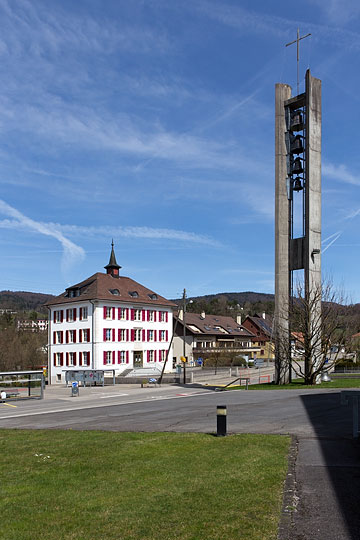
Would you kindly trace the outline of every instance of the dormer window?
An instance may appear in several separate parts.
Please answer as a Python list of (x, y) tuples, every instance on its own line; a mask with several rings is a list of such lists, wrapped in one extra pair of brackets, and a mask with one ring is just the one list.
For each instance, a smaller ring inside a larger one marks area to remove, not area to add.
[(129, 295), (134, 298), (138, 298), (139, 296), (138, 292), (136, 291), (129, 291)]
[(148, 297), (152, 300), (157, 300), (158, 298), (157, 294), (153, 293), (149, 294), (148, 293)]
[(119, 296), (120, 296), (120, 291), (117, 289), (110, 289), (109, 291), (112, 295)]

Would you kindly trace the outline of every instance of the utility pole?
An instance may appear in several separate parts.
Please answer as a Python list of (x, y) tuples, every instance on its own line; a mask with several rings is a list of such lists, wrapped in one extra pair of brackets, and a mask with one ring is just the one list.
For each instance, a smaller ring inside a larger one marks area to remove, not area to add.
[(186, 384), (186, 327), (185, 323), (186, 309), (186, 290), (184, 287), (183, 294), (183, 356), (184, 360), (183, 363), (183, 370), (184, 368), (183, 375), (183, 383)]

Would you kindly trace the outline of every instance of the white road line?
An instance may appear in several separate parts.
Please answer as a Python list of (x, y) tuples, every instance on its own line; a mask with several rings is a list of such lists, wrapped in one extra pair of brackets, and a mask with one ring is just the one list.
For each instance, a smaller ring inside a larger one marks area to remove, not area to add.
[[(0, 420), (5, 420), (11, 418), (18, 418), (30, 416), (35, 416), (67, 412), (72, 412), (78, 410), (82, 410), (98, 408), (125, 405), (130, 405), (139, 403), (143, 403), (151, 401), (151, 397), (146, 399), (108, 404), (94, 404), (86, 406), (58, 409), (57, 410), (41, 411), (22, 413), (4, 416), (0, 416)], [(162, 400), (181, 399), (185, 397), (189, 397), (190, 395), (193, 397), (200, 397), (204, 395), (212, 394), (218, 398), (218, 394), (216, 394), (212, 391), (205, 391), (207, 392), (186, 395), (184, 396), (170, 396), (158, 397), (155, 399)]]

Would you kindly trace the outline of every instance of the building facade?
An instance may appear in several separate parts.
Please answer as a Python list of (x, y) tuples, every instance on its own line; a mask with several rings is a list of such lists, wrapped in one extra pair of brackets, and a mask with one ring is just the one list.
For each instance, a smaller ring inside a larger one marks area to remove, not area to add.
[[(66, 289), (63, 293), (47, 304), (49, 312), (49, 340), (48, 352), (49, 380), (51, 384), (65, 382), (65, 371), (70, 370), (88, 369), (95, 370), (115, 370), (115, 375), (146, 367), (160, 372), (163, 368), (167, 355), (172, 335), (173, 308), (177, 307), (173, 303), (129, 278), (119, 275), (120, 266), (116, 262), (113, 244), (109, 263), (105, 268), (108, 273), (97, 273), (80, 283)], [(171, 353), (165, 367), (165, 372), (172, 371)]]

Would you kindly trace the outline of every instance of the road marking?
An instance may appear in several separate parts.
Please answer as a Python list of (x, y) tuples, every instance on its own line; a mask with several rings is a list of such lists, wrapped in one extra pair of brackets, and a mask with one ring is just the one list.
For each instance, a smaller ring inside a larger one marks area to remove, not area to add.
[(7, 406), (16, 408), (17, 406), (7, 403), (4, 403), (4, 405), (8, 405)]
[[(151, 398), (146, 399), (108, 404), (92, 404), (92, 405), (67, 408), (45, 411), (40, 411), (24, 413), (20, 413), (11, 415), (4, 416), (0, 416), (0, 420), (5, 420), (11, 418), (18, 418), (30, 416), (35, 416), (58, 413), (71, 412), (79, 410), (94, 409), (98, 408), (107, 407), (126, 405), (149, 402)], [(183, 397), (188, 397), (190, 394), (186, 394), (181, 396), (171, 396), (157, 397), (158, 400), (163, 400), (180, 399)], [(196, 396), (199, 397), (205, 395), (211, 394), (219, 396), (212, 391), (207, 391), (200, 393), (195, 393), (191, 394), (194, 398)]]

